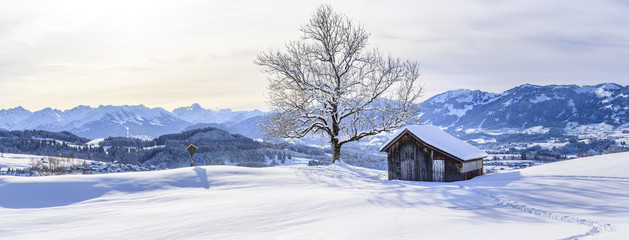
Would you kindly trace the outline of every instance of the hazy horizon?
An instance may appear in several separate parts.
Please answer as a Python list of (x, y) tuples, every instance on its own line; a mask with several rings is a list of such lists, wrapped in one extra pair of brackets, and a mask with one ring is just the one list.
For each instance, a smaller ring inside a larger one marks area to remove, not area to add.
[[(236, 110), (268, 109), (264, 97), (267, 83), (266, 76), (253, 61), (256, 55), (268, 49), (282, 49), (286, 42), (300, 38), (299, 27), (305, 24), (321, 1), (250, 1), (210, 2), (189, 0), (181, 1), (53, 1), (34, 1), (0, 2), (0, 110), (20, 106), (33, 111), (44, 108), (69, 109), (79, 105), (144, 105), (150, 107), (161, 107), (168, 110), (197, 103), (206, 108), (228, 108)], [(629, 58), (629, 32), (624, 30), (629, 23), (629, 4), (613, 0), (582, 3), (564, 0), (560, 1), (495, 2), (491, 1), (406, 1), (368, 2), (351, 0), (330, 3), (334, 9), (363, 24), (371, 34), (370, 47), (378, 47), (383, 53), (420, 62), (422, 74), (419, 80), (425, 87), (424, 99), (445, 91), (464, 88), (492, 92), (501, 92), (525, 83), (541, 85), (556, 84), (593, 85), (608, 82), (629, 86), (629, 71), (625, 68)]]
[(96, 105), (82, 104), (78, 104), (74, 106), (71, 106), (67, 108), (58, 108), (53, 106), (49, 106), (41, 108), (35, 109), (31, 109), (23, 106), (19, 106), (8, 108), (0, 108), (0, 110), (14, 109), (15, 108), (21, 107), (32, 112), (34, 112), (49, 108), (56, 110), (64, 111), (73, 109), (81, 106), (85, 106), (93, 108), (97, 108), (101, 106), (142, 106), (153, 109), (154, 108), (161, 108), (167, 111), (171, 112), (178, 108), (186, 107), (190, 107), (195, 104), (199, 104), (203, 108), (209, 110), (224, 110), (228, 109), (234, 111), (252, 111), (256, 110), (267, 111), (265, 110), (254, 108), (256, 109), (237, 109), (226, 107), (219, 107), (221, 106), (214, 107), (210, 107), (197, 103), (193, 103), (186, 105), (178, 106), (171, 109), (170, 108), (166, 108), (159, 106), (152, 106), (139, 103), (141, 104), (122, 104), (118, 105), (110, 104), (102, 104)]

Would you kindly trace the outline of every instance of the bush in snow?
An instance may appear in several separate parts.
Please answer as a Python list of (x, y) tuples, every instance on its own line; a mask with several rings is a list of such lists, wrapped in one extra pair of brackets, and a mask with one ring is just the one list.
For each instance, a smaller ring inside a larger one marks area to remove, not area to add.
[(77, 173), (75, 166), (74, 159), (57, 157), (47, 157), (39, 159), (30, 158), (30, 174), (34, 176), (43, 176), (60, 175)]

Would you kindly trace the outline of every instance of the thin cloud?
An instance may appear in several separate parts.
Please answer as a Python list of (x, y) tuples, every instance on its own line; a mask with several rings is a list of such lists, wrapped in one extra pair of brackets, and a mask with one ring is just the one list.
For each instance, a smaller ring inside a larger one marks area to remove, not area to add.
[[(263, 50), (283, 48), (286, 42), (301, 37), (298, 28), (306, 22), (320, 1), (185, 1), (76, 1), (3, 1), (0, 5), (0, 109), (21, 105), (34, 109), (46, 107), (67, 108), (82, 104), (88, 105), (138, 103), (170, 109), (196, 102), (208, 107), (229, 107), (239, 109), (265, 108), (266, 77), (252, 61)], [(332, 7), (364, 25), (372, 34), (371, 46), (397, 57), (419, 61), (423, 70), (421, 80), (426, 86), (426, 97), (448, 90), (466, 88), (498, 92), (524, 83), (543, 84), (594, 84), (607, 81), (629, 86), (629, 73), (625, 66), (629, 59), (628, 4), (624, 1), (595, 1), (576, 4), (572, 1), (405, 1), (349, 1), (335, 1)]]

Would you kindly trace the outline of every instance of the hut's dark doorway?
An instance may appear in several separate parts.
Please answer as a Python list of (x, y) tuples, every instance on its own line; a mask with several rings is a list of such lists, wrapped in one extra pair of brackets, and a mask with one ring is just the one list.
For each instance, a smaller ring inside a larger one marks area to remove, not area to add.
[(400, 161), (401, 169), (401, 179), (415, 180), (419, 180), (417, 172), (415, 154), (415, 146), (409, 142), (401, 147), (401, 157)]

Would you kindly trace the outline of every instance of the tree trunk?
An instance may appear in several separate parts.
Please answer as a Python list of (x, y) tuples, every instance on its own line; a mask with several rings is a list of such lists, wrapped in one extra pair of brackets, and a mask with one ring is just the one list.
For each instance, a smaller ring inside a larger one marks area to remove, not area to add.
[(337, 143), (332, 143), (331, 145), (332, 153), (333, 163), (337, 162), (335, 161), (340, 161), (340, 157), (341, 145)]
[[(331, 146), (333, 155), (333, 163), (340, 160), (340, 154), (341, 144), (339, 144), (339, 140), (338, 138), (340, 130), (339, 123), (339, 118), (337, 110), (338, 110), (338, 98), (334, 98), (334, 104), (332, 104), (332, 111), (334, 112), (331, 117), (332, 117), (331, 122), (332, 120), (332, 133), (333, 135), (330, 142), (331, 142)], [(340, 95), (339, 90), (340, 92), (340, 87), (339, 89), (340, 84), (341, 83), (337, 82), (337, 86), (335, 90), (336, 96)], [(340, 78), (336, 78), (338, 79), (339, 82)]]

